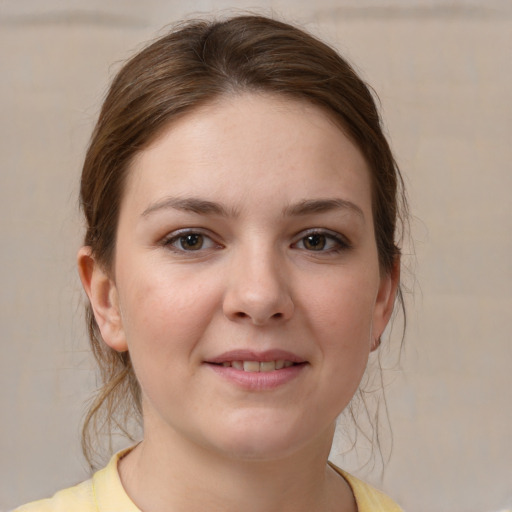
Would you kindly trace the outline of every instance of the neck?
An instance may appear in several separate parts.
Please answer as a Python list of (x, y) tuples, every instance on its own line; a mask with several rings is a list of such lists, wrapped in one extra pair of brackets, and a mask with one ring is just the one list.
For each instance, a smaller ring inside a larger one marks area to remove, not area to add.
[(165, 436), (152, 434), (146, 430), (145, 439), (120, 462), (119, 469), (121, 479), (128, 494), (143, 512), (188, 512), (207, 508), (211, 512), (238, 512), (242, 507), (245, 512), (312, 512), (351, 511), (356, 510), (354, 499), (347, 483), (326, 464), (334, 431), (332, 426), (314, 445), (281, 457), (264, 460), (249, 460), (225, 456), (181, 438), (176, 432), (166, 432)]

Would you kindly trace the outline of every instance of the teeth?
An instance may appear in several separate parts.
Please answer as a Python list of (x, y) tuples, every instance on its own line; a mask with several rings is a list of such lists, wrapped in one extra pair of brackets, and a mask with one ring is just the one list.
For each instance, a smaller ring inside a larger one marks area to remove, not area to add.
[(271, 361), (267, 362), (261, 362), (259, 365), (259, 371), (262, 372), (266, 372), (273, 371), (277, 368), (276, 367), (275, 361)]
[(243, 367), (244, 371), (249, 372), (259, 372), (260, 368), (260, 363), (256, 361), (244, 361), (243, 363)]
[(248, 372), (269, 372), (286, 368), (293, 366), (294, 362), (283, 360), (278, 360), (274, 361), (267, 361), (263, 362), (255, 361), (231, 361), (222, 362), (222, 367), (232, 367), (238, 370), (242, 370)]

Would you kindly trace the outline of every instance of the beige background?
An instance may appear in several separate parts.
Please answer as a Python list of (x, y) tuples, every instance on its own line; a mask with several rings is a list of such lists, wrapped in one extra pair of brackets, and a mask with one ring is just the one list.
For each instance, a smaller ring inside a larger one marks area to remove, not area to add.
[[(299, 22), (337, 46), (357, 67), (378, 92), (392, 143), (407, 180), (414, 217), (413, 228), (417, 259), (406, 262), (417, 269), (414, 300), (410, 298), (409, 325), (401, 371), (387, 371), (389, 408), (394, 435), (394, 453), (381, 482), (376, 471), (368, 476), (412, 512), (493, 512), (512, 506), (512, 415), (511, 411), (512, 221), (510, 196), (512, 188), (512, 2), (508, 0), (412, 0), (317, 0), (283, 0), (236, 3), (237, 8), (257, 8)], [(83, 402), (94, 385), (81, 316), (81, 293), (73, 261), (80, 242), (81, 226), (77, 210), (77, 183), (84, 149), (109, 79), (122, 61), (164, 25), (194, 11), (216, 10), (236, 5), (224, 1), (115, 0), (0, 0), (0, 286), (0, 405), (0, 510), (40, 497), (87, 477), (78, 442)], [(336, 461), (354, 471), (356, 463), (350, 455), (345, 462), (335, 449)]]

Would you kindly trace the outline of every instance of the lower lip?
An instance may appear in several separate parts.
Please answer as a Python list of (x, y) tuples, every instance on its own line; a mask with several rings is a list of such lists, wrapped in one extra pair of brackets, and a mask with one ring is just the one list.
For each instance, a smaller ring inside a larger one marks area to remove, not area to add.
[(280, 369), (268, 372), (248, 372), (230, 367), (223, 367), (222, 365), (208, 364), (211, 369), (219, 375), (244, 389), (252, 391), (258, 391), (271, 390), (282, 386), (296, 378), (305, 370), (307, 364), (303, 363)]

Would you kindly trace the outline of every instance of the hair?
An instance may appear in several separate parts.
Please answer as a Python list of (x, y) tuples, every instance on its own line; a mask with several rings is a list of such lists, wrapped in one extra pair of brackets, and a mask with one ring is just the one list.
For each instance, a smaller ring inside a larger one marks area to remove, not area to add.
[[(307, 101), (323, 109), (357, 146), (365, 157), (371, 174), (373, 218), (381, 272), (391, 272), (400, 253), (401, 234), (407, 209), (401, 176), (383, 131), (378, 110), (369, 88), (348, 63), (335, 50), (306, 32), (283, 22), (256, 15), (246, 15), (216, 21), (198, 20), (181, 23), (128, 60), (114, 79), (103, 105), (86, 154), (81, 180), (80, 201), (86, 220), (85, 246), (90, 246), (93, 257), (107, 272), (111, 271), (115, 256), (116, 234), (120, 207), (130, 165), (135, 155), (150, 144), (171, 122), (220, 97), (249, 92), (274, 94)], [(92, 351), (99, 366), (101, 385), (91, 403), (85, 418), (82, 435), (82, 447), (89, 464), (93, 467), (94, 441), (102, 429), (111, 432), (115, 427), (127, 434), (126, 422), (134, 418), (141, 419), (141, 393), (128, 352), (116, 352), (104, 343), (89, 302), (85, 308)], [(402, 294), (399, 290), (398, 299), (403, 308)]]

